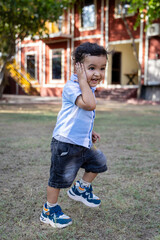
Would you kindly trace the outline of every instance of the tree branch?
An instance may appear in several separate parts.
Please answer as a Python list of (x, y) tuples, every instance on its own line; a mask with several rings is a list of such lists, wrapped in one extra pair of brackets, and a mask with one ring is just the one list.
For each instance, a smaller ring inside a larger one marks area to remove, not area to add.
[(133, 54), (136, 60), (138, 67), (138, 83), (139, 87), (137, 93), (138, 100), (140, 98), (141, 92), (141, 65), (139, 61), (138, 56), (137, 50), (134, 37), (133, 36), (132, 32), (129, 27), (129, 26), (125, 17), (125, 14), (123, 13), (121, 13), (121, 16), (125, 26), (128, 34), (130, 38), (132, 41)]

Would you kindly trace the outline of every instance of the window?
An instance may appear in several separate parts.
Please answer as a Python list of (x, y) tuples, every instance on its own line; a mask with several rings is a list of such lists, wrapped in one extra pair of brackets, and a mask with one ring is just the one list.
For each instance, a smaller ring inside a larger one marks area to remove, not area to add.
[(130, 5), (128, 1), (126, 1), (122, 3), (122, 1), (120, 0), (115, 0), (115, 17), (117, 18), (121, 17), (121, 14), (125, 14), (127, 16), (132, 16), (135, 14), (131, 13), (128, 13), (128, 9), (130, 8)]
[(57, 50), (52, 50), (51, 53), (51, 82), (52, 80), (54, 81), (59, 80), (57, 81), (65, 80), (63, 79), (64, 77), (64, 55), (63, 51), (65, 50), (61, 49), (55, 49)]
[(30, 75), (32, 78), (36, 78), (36, 74), (35, 63), (36, 62), (35, 59), (35, 55), (29, 55), (31, 54), (27, 55), (26, 64), (27, 62), (27, 71)]
[(81, 27), (84, 28), (91, 28), (95, 27), (96, 17), (95, 2), (94, 0), (84, 0), (82, 4), (81, 17)]
[(52, 79), (61, 79), (62, 72), (61, 59), (62, 55), (61, 57), (61, 52), (59, 51), (55, 52), (53, 52), (52, 57)]

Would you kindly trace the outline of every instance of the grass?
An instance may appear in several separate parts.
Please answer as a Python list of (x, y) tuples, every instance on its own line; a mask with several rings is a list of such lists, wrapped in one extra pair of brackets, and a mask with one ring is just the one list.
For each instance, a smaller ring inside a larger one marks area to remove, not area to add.
[[(106, 154), (108, 161), (108, 171), (98, 175), (93, 184), (95, 194), (101, 198), (102, 202), (101, 206), (97, 209), (88, 208), (79, 203), (73, 201), (67, 198), (66, 189), (60, 192), (59, 202), (64, 212), (72, 217), (73, 221), (72, 225), (64, 229), (55, 229), (40, 223), (39, 218), (43, 205), (46, 200), (46, 188), (49, 176), (50, 158), (50, 142), (53, 128), (56, 122), (56, 118), (60, 105), (49, 105), (45, 104), (29, 105), (0, 105), (0, 169), (1, 194), (0, 209), (1, 213), (0, 224), (0, 235), (2, 240), (44, 240), (48, 239), (57, 240), (95, 240), (99, 239), (104, 240), (160, 240), (160, 173), (159, 169), (160, 151), (160, 107), (148, 105), (131, 105), (123, 103), (101, 101), (98, 102), (95, 124), (95, 130), (100, 133), (102, 140), (96, 145)], [(81, 169), (78, 174), (77, 179), (81, 177), (83, 173)]]

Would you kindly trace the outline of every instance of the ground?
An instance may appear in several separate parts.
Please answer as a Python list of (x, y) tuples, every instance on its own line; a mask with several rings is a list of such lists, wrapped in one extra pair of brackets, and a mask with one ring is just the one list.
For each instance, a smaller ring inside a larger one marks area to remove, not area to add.
[[(95, 194), (101, 198), (102, 202), (101, 206), (96, 209), (89, 208), (68, 198), (65, 189), (61, 191), (59, 201), (63, 211), (73, 219), (73, 224), (65, 229), (55, 229), (50, 226), (40, 223), (39, 219), (42, 208), (46, 200), (46, 188), (49, 174), (50, 156), (50, 144), (52, 132), (61, 103), (61, 99), (46, 100), (48, 101), (28, 101), (24, 102), (16, 101), (1, 101), (0, 106), (0, 165), (1, 199), (0, 203), (1, 219), (1, 229), (0, 233), (1, 239), (28, 240), (53, 239), (68, 240), (66, 239), (89, 240), (160, 240), (160, 208), (160, 168), (160, 105), (142, 102), (138, 103), (134, 101), (129, 103), (125, 102), (114, 102), (98, 99), (95, 125), (95, 129), (101, 136), (101, 142), (96, 145), (106, 154), (108, 163), (108, 171), (98, 176), (93, 183), (93, 187)], [(81, 177), (83, 173), (81, 169), (76, 179)]]

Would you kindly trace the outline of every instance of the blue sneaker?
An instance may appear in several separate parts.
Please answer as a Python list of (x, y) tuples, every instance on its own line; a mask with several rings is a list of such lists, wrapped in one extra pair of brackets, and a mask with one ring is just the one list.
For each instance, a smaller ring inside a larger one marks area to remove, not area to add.
[(57, 206), (51, 208), (47, 208), (47, 203), (45, 203), (40, 217), (40, 221), (44, 223), (49, 224), (53, 227), (58, 228), (62, 228), (67, 226), (71, 224), (72, 224), (72, 219), (64, 214), (63, 213), (60, 206), (59, 205), (55, 205)]
[(90, 185), (89, 187), (85, 187), (78, 181), (77, 181), (72, 188), (69, 189), (67, 193), (70, 198), (74, 200), (79, 201), (83, 203), (87, 206), (92, 207), (98, 207), (100, 205), (101, 201), (99, 198), (92, 193), (93, 189), (92, 191), (92, 186)]

